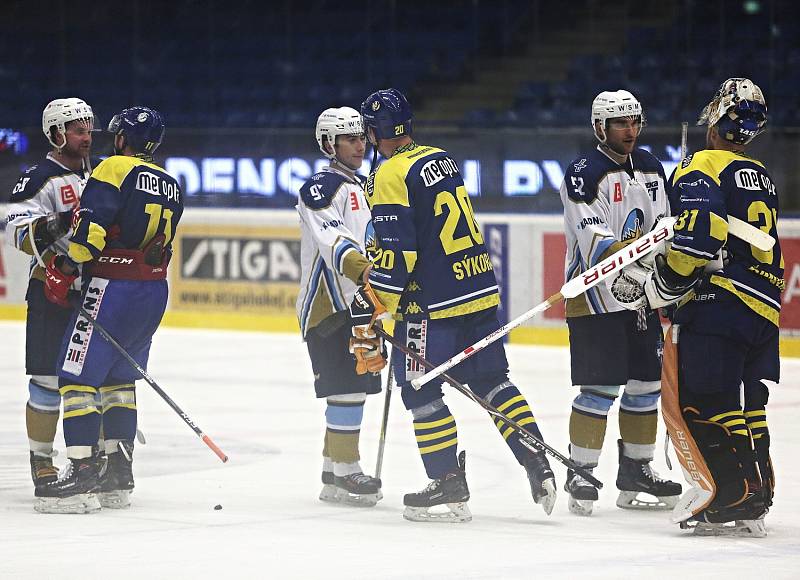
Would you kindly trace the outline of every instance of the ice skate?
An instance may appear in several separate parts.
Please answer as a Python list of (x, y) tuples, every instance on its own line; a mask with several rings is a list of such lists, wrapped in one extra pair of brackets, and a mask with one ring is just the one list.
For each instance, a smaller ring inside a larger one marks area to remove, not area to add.
[(695, 535), (704, 536), (763, 537), (767, 535), (764, 518), (768, 510), (767, 498), (760, 488), (748, 493), (746, 499), (735, 506), (719, 508), (709, 508), (690, 518), (679, 523), (682, 529), (692, 529)]
[(119, 451), (107, 455), (105, 469), (101, 469), (99, 480), (100, 489), (97, 496), (102, 507), (114, 509), (124, 509), (130, 507), (130, 496), (134, 486), (132, 467), (133, 441), (120, 441), (119, 446)]
[[(682, 489), (680, 484), (660, 477), (647, 460), (637, 460), (627, 457), (623, 453), (623, 445), (622, 440), (618, 440), (619, 454), (619, 466), (616, 484), (620, 492), (616, 502), (617, 506), (624, 509), (667, 510), (673, 509), (678, 502)], [(650, 499), (646, 497), (637, 497), (643, 493), (656, 499)]]
[(319, 496), (319, 500), (334, 503), (340, 503), (360, 507), (372, 507), (383, 498), (380, 480), (359, 472), (339, 477), (335, 476), (332, 471), (322, 471), (322, 478), (323, 488)]
[(543, 452), (530, 453), (523, 462), (529, 482), (532, 496), (535, 502), (541, 505), (547, 515), (551, 515), (556, 499), (556, 487), (554, 475), (547, 459)]
[[(598, 498), (598, 489), (577, 473), (570, 469), (567, 475), (567, 479), (564, 489), (569, 493), (568, 505), (569, 511), (574, 514), (582, 516), (591, 516), (593, 509), (593, 504)], [(587, 472), (592, 473), (593, 468), (589, 467), (583, 467)]]
[(55, 454), (55, 452), (47, 456), (37, 455), (31, 450), (30, 455), (31, 478), (34, 484), (34, 495), (39, 498), (42, 489), (49, 484), (58, 480), (58, 470), (53, 464), (52, 458)]
[[(467, 504), (470, 496), (465, 475), (465, 454), (463, 450), (458, 457), (458, 470), (447, 474), (442, 478), (431, 481), (425, 489), (417, 493), (412, 493), (404, 495), (404, 505), (406, 506), (403, 517), (409, 521), (426, 522), (460, 523), (471, 521), (472, 516)], [(446, 511), (432, 509), (442, 505)]]
[(95, 512), (102, 508), (96, 494), (99, 489), (97, 463), (97, 457), (82, 459), (71, 459), (64, 474), (56, 481), (41, 488), (35, 508), (39, 513), (79, 514)]

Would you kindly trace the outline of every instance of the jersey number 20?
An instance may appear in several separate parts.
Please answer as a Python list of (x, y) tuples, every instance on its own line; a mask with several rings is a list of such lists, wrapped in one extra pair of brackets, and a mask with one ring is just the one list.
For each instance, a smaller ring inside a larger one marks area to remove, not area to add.
[[(469, 248), (476, 244), (483, 244), (483, 239), (475, 220), (469, 196), (464, 186), (457, 186), (455, 194), (446, 190), (437, 194), (434, 205), (434, 212), (436, 216), (441, 215), (446, 207), (448, 212), (443, 226), (439, 235), (445, 254), (449, 255)], [(455, 233), (462, 216), (465, 218), (469, 231), (469, 235), (455, 237)]]

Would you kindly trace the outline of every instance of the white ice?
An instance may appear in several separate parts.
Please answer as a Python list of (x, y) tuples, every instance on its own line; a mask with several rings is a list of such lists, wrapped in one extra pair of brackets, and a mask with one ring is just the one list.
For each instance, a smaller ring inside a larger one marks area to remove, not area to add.
[[(305, 347), (295, 335), (161, 329), (155, 338), (149, 373), (231, 458), (224, 465), (142, 380), (137, 384), (140, 425), (148, 444), (137, 446), (135, 460), (136, 488), (131, 509), (86, 515), (46, 515), (34, 513), (23, 412), (27, 393), (24, 371), (24, 328), (21, 323), (0, 323), (3, 340), (0, 380), (0, 578), (281, 578), (326, 579), (617, 578), (643, 576), (650, 578), (798, 578), (800, 561), (800, 467), (798, 463), (800, 392), (800, 360), (783, 360), (783, 382), (773, 390), (768, 411), (778, 483), (774, 507), (767, 517), (769, 536), (764, 539), (699, 538), (670, 525), (667, 514), (624, 511), (615, 506), (617, 415), (612, 411), (598, 477), (606, 484), (591, 518), (570, 515), (562, 487), (566, 469), (553, 461), (561, 495), (550, 518), (530, 499), (527, 481), (483, 410), (454, 390), (446, 390), (446, 399), (458, 422), (460, 446), (466, 450), (473, 522), (465, 524), (409, 523), (402, 518), (402, 494), (421, 489), (427, 482), (413, 438), (410, 416), (394, 391), (383, 474), (385, 499), (372, 509), (332, 506), (318, 501), (324, 404), (314, 398)], [(566, 453), (570, 403), (575, 393), (569, 383), (567, 349), (512, 346), (508, 348), (512, 378), (526, 394), (549, 443)], [(368, 399), (362, 436), (362, 465), (368, 473), (374, 470), (383, 394)], [(660, 473), (682, 481), (674, 456), (672, 472), (665, 467), (662, 432), (655, 464)], [(64, 462), (63, 437), (58, 433), (59, 462)]]

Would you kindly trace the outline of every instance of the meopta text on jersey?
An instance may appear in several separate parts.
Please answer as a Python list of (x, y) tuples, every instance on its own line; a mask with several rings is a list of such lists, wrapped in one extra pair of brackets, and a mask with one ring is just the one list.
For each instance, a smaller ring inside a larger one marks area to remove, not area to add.
[(381, 165), (368, 181), (367, 196), (372, 212), (376, 246), (371, 256), (373, 267), (370, 274), (370, 284), (389, 311), (400, 317), (426, 316), (432, 319), (453, 317), (496, 306), (499, 302), (498, 288), (489, 255), (474, 217), (471, 202), (456, 162), (444, 150), (412, 143), (401, 148)]
[[(703, 150), (684, 160), (673, 175), (671, 197), (675, 206), (672, 212), (680, 215), (675, 227), (675, 236), (667, 256), (668, 265), (679, 274), (688, 275), (697, 267), (704, 266), (725, 247), (724, 266), (710, 275), (709, 284), (735, 296), (756, 313), (777, 325), (780, 311), (780, 295), (785, 286), (784, 275), (784, 263), (777, 232), (779, 204), (775, 185), (762, 163), (741, 153), (721, 150)], [(760, 250), (733, 236), (729, 237), (727, 219), (729, 215), (747, 222), (772, 236), (777, 241), (771, 250)]]
[(365, 255), (372, 233), (370, 223), (371, 215), (364, 194), (364, 179), (356, 174), (355, 179), (332, 167), (327, 167), (311, 177), (301, 188), (297, 208), (301, 223), (301, 282), (296, 307), (303, 337), (323, 320), (335, 312), (346, 311), (353, 298), (358, 280), (369, 263)]
[(165, 237), (163, 248), (168, 251), (183, 210), (182, 194), (178, 182), (161, 167), (137, 157), (116, 155), (106, 159), (95, 168), (85, 188), (76, 229), (70, 240), (68, 254), (73, 261), (80, 263), (99, 259), (105, 250), (141, 250), (160, 233)]
[[(633, 240), (650, 231), (658, 219), (669, 214), (669, 206), (666, 191), (666, 178), (660, 162), (644, 149), (634, 149), (625, 164), (620, 165), (598, 148), (576, 159), (569, 165), (560, 192), (563, 205), (567, 248), (565, 264), (565, 279), (570, 280)], [(602, 284), (566, 302), (566, 313), (568, 317), (619, 311), (624, 309), (612, 296), (606, 285)]]

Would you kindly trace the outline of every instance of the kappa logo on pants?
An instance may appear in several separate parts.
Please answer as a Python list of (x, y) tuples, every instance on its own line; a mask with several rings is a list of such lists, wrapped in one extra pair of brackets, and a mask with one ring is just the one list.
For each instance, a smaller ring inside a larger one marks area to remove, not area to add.
[[(82, 372), (86, 356), (93, 331), (93, 326), (90, 321), (79, 314), (73, 327), (62, 368), (65, 371), (78, 377)], [(109, 280), (95, 277), (83, 297), (83, 308), (96, 318)]]
[[(417, 353), (425, 359), (426, 353), (427, 325), (428, 320), (424, 320), (419, 323), (406, 322), (406, 344), (409, 349)], [(424, 375), (426, 370), (420, 363), (405, 355), (405, 362), (406, 380), (410, 381)]]

